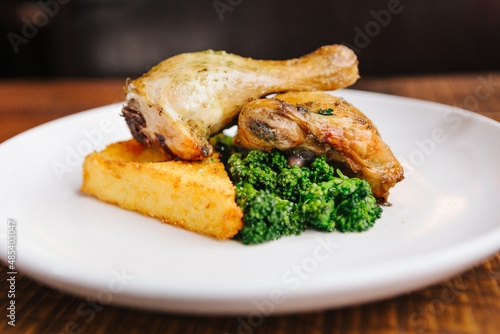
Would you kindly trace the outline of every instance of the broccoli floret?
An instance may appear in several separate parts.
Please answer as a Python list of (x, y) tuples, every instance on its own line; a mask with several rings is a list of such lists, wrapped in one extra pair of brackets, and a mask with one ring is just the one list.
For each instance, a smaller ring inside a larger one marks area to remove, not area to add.
[(324, 156), (317, 157), (309, 167), (288, 166), (284, 153), (278, 150), (274, 150), (268, 153), (260, 150), (254, 150), (245, 155), (241, 153), (234, 153), (228, 160), (230, 176), (236, 187), (236, 199), (244, 214), (244, 226), (234, 238), (246, 244), (255, 244), (277, 239), (281, 236), (299, 234), (308, 228), (326, 231), (336, 230), (341, 232), (364, 231), (371, 227), (381, 215), (382, 209), (377, 205), (367, 181), (355, 178), (348, 178), (328, 164)]
[(299, 221), (294, 215), (294, 203), (280, 198), (267, 190), (262, 190), (258, 191), (249, 183), (244, 183), (242, 187), (237, 188), (238, 205), (243, 209), (245, 225), (233, 239), (239, 240), (244, 244), (256, 244), (277, 239), (286, 235), (300, 234), (306, 228), (305, 224)]
[(333, 231), (335, 227), (335, 204), (334, 197), (328, 196), (329, 192), (325, 187), (326, 183), (318, 184), (313, 182), (308, 189), (301, 194), (301, 201), (298, 206), (303, 220), (307, 222), (313, 227), (320, 230)]
[(339, 188), (337, 211), (335, 227), (337, 231), (344, 232), (365, 231), (374, 225), (375, 221), (381, 217), (382, 209), (376, 203), (376, 201), (372, 194), (371, 189), (367, 181), (354, 178), (349, 179), (345, 178)]
[[(311, 187), (310, 191), (313, 195), (308, 196), (309, 202), (316, 203), (310, 210), (302, 210), (307, 215), (305, 219), (310, 221), (311, 225), (330, 231), (334, 229), (341, 232), (365, 231), (373, 225), (377, 219), (381, 217), (382, 209), (377, 205), (370, 186), (367, 181), (356, 178), (347, 178), (339, 171), (337, 171), (339, 177), (333, 177), (330, 181), (321, 183), (316, 187)], [(322, 204), (324, 207), (323, 212), (323, 216), (315, 213), (314, 209), (320, 209)], [(322, 221), (316, 217), (325, 217), (330, 213), (330, 222), (326, 218)], [(307, 208), (311, 207), (310, 203), (304, 202), (304, 204)]]
[(316, 183), (319, 182), (323, 182), (328, 181), (334, 178), (335, 172), (335, 168), (328, 164), (325, 156), (318, 156), (312, 163), (310, 168), (311, 170), (311, 181)]
[(310, 180), (310, 172), (308, 168), (304, 167), (298, 167), (296, 165), (290, 168), (283, 168), (279, 174), (277, 178), (276, 194), (285, 199), (290, 200), (296, 202), (300, 197), (302, 192), (306, 191), (311, 185), (312, 183)]
[(240, 153), (236, 153), (231, 156), (228, 161), (230, 168), (230, 172), (236, 185), (242, 184), (244, 181), (254, 185), (259, 184), (263, 186), (267, 186), (274, 188), (276, 183), (277, 175), (266, 163), (266, 161), (259, 161), (262, 156), (261, 154), (257, 154), (258, 151), (251, 151), (247, 157), (243, 158)]
[(237, 186), (240, 182), (247, 182), (253, 185), (258, 189), (274, 189), (276, 186), (278, 173), (275, 171), (279, 171), (286, 162), (285, 158), (273, 152), (269, 153), (258, 150), (252, 150), (243, 159), (242, 154), (238, 153), (233, 154), (229, 159), (230, 172)]
[(288, 167), (287, 160), (283, 153), (277, 149), (273, 149), (269, 154), (270, 158), (270, 164), (271, 168), (278, 173), (282, 171), (284, 169)]

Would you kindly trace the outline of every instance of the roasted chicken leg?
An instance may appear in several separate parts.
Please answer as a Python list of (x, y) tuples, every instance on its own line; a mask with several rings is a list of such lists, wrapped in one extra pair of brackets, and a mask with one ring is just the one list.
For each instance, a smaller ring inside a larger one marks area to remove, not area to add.
[(301, 148), (312, 151), (317, 155), (324, 155), (330, 160), (336, 160), (348, 166), (355, 176), (366, 179), (370, 185), (375, 196), (379, 202), (385, 203), (389, 194), (389, 189), (404, 178), (403, 168), (396, 159), (390, 149), (382, 140), (373, 122), (357, 109), (346, 101), (323, 92), (293, 92), (277, 95), (273, 98), (253, 100), (244, 106), (239, 116), (238, 127), (235, 143), (243, 148), (252, 149), (259, 149), (269, 151), (273, 148), (284, 150)]
[(146, 146), (157, 146), (172, 156), (187, 160), (199, 160), (212, 154), (212, 148), (208, 141), (209, 136), (219, 131), (232, 122), (248, 99), (260, 97), (273, 92), (315, 90), (332, 90), (348, 86), (354, 83), (358, 77), (357, 58), (351, 50), (341, 45), (323, 46), (314, 52), (300, 58), (282, 61), (269, 61), (246, 58), (220, 51), (216, 52), (211, 50), (177, 55), (160, 63), (143, 76), (127, 83), (127, 103), (123, 110), (123, 114), (135, 139)]

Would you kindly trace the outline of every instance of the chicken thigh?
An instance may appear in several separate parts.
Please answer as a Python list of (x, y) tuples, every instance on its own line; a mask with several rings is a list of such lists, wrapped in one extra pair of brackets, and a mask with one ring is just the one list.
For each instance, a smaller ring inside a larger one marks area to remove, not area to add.
[(358, 77), (357, 58), (351, 50), (341, 45), (323, 46), (312, 53), (300, 58), (281, 61), (256, 60), (242, 57), (222, 51), (209, 51), (181, 54), (168, 59), (155, 66), (145, 75), (126, 84), (127, 102), (123, 109), (123, 114), (135, 139), (146, 146), (156, 146), (172, 156), (185, 160), (199, 160), (211, 155), (213, 150), (207, 139), (212, 135), (232, 123), (247, 100), (251, 98), (258, 98), (273, 92), (316, 90), (332, 90), (348, 86), (354, 83)]
[(250, 149), (259, 149), (269, 151), (273, 148), (277, 148), (281, 150), (299, 149), (305, 149), (313, 152), (317, 155), (325, 155), (328, 160), (334, 160), (348, 167), (354, 176), (366, 179), (370, 185), (375, 196), (379, 202), (385, 203), (389, 194), (389, 189), (404, 178), (403, 168), (394, 156), (390, 149), (382, 140), (373, 122), (357, 109), (346, 101), (323, 92), (292, 92), (277, 95), (273, 98), (253, 100), (244, 106), (239, 116), (238, 129), (235, 139), (235, 143), (243, 148)]

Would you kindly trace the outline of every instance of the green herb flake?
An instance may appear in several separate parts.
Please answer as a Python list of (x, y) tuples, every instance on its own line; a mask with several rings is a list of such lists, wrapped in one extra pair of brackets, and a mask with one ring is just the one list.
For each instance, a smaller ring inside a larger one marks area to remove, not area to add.
[(317, 112), (318, 114), (328, 116), (333, 116), (337, 115), (332, 112), (335, 111), (331, 108), (327, 108), (329, 109), (318, 109)]

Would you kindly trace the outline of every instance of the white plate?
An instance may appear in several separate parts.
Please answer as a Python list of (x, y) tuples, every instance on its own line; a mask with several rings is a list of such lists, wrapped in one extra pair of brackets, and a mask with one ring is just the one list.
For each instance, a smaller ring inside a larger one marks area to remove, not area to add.
[(221, 241), (161, 223), (156, 219), (107, 204), (79, 192), (83, 156), (112, 142), (131, 138), (117, 104), (90, 110), (54, 121), (21, 134), (0, 145), (0, 207), (1, 259), (6, 262), (6, 231), (8, 218), (17, 220), (17, 269), (46, 284), (78, 295), (96, 299), (102, 304), (110, 303), (150, 309), (188, 313), (217, 314), (264, 314), (308, 311), (342, 306), (385, 298), (424, 287), (466, 270), (500, 249), (500, 124), (479, 115), (449, 106), (410, 99), (357, 91), (344, 90), (333, 93), (347, 99), (370, 117), (405, 168), (406, 179), (394, 188), (389, 199), (393, 206), (385, 207), (382, 218), (368, 232), (347, 234), (312, 232), (256, 246), (246, 246), (231, 240)]

